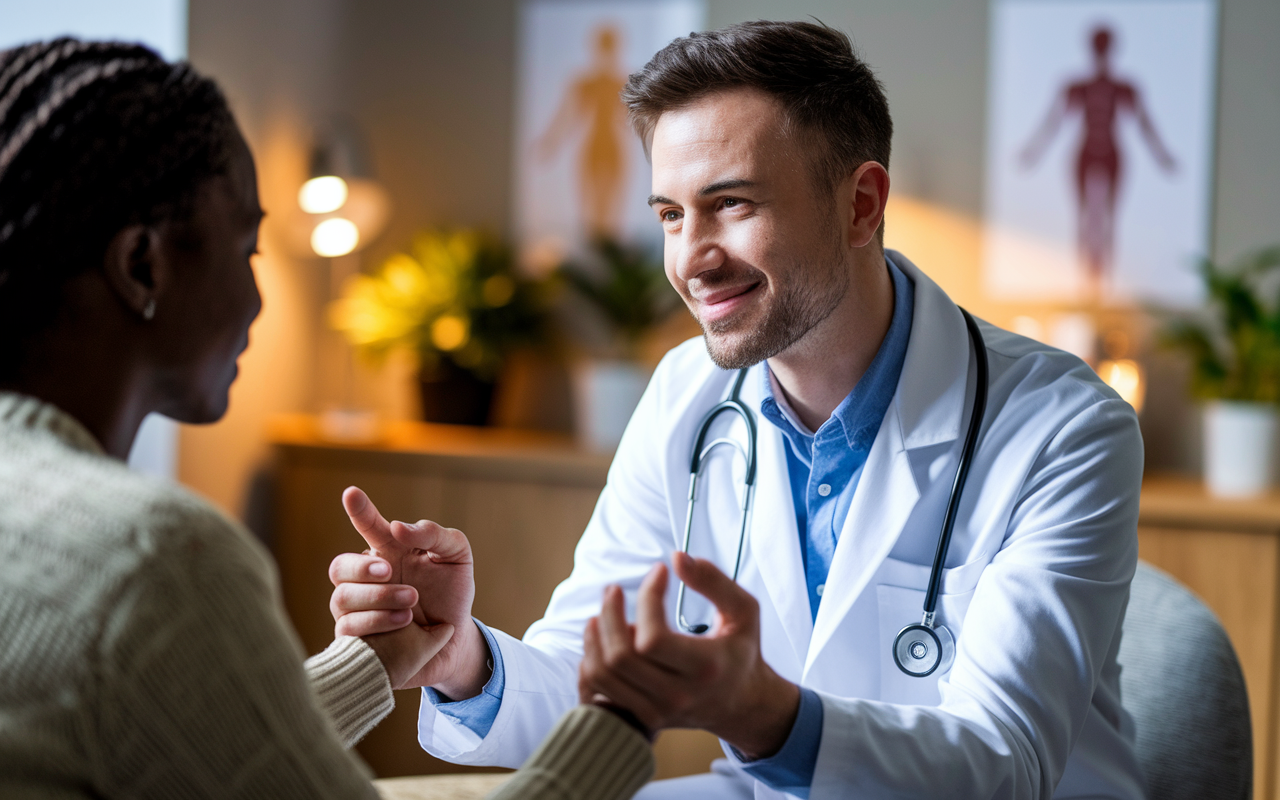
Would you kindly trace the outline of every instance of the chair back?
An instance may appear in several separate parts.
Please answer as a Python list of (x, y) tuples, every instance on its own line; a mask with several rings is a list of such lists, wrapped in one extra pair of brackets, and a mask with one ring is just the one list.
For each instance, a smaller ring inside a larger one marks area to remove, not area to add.
[(1252, 794), (1252, 741), (1248, 700), (1242, 673), (1231, 643), (1217, 618), (1198, 598), (1169, 575), (1140, 561), (1132, 585), (1119, 656), (1122, 700), (1135, 722), (1138, 759), (1147, 776), (1151, 800), (1247, 800)]

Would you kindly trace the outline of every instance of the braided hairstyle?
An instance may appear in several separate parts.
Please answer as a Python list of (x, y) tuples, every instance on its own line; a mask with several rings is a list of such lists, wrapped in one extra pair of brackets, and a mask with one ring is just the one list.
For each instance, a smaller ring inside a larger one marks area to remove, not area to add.
[(219, 87), (184, 63), (170, 63), (142, 45), (61, 38), (0, 51), (0, 379), (12, 378), (21, 367), (29, 344), (57, 318), (64, 283), (102, 262), (109, 242), (124, 226), (190, 218), (198, 191), (208, 179), (227, 173), (240, 133)]

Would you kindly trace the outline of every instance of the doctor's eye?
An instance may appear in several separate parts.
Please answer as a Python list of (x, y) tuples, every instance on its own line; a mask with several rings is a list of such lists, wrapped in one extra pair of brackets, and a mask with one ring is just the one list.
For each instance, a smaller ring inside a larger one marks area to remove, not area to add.
[(679, 211), (675, 209), (667, 209), (660, 212), (660, 220), (665, 223), (678, 221), (681, 215)]

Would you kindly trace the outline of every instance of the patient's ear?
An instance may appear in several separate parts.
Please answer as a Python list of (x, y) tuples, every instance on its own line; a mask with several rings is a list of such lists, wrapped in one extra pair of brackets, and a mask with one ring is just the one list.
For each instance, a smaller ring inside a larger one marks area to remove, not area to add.
[(106, 281), (125, 307), (143, 321), (149, 322), (156, 314), (160, 294), (168, 281), (168, 271), (160, 244), (161, 234), (154, 226), (134, 224), (120, 229), (108, 243), (104, 257), (103, 270)]

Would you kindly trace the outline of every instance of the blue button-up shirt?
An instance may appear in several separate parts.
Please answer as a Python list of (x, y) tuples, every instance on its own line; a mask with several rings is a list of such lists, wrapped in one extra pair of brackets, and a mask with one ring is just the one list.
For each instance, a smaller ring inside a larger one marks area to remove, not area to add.
[[(889, 329), (874, 359), (851, 392), (815, 432), (809, 430), (789, 406), (774, 376), (765, 368), (761, 414), (781, 431), (787, 442), (786, 456), (811, 612), (816, 619), (838, 540), (869, 453), (896, 390), (909, 342), (914, 306), (914, 287), (910, 279), (886, 257), (894, 288), (894, 308)], [(776, 789), (807, 798), (820, 745), (823, 716), (821, 701), (814, 691), (801, 687), (802, 697), (796, 721), (781, 751), (768, 758), (742, 764), (749, 774)]]
[(816, 618), (835, 549), (866, 460), (897, 387), (910, 336), (914, 288), (905, 274), (889, 262), (895, 293), (894, 310), (889, 328), (878, 352), (860, 380), (817, 431), (810, 431), (791, 409), (774, 376), (767, 368), (762, 372), (765, 383), (760, 413), (782, 432), (788, 445), (785, 449), (812, 616)]
[[(894, 308), (888, 332), (870, 366), (854, 388), (816, 432), (809, 431), (790, 408), (766, 365), (761, 414), (781, 430), (787, 441), (788, 468), (812, 615), (816, 618), (837, 542), (865, 462), (897, 387), (909, 340), (914, 306), (914, 287), (910, 279), (886, 257), (894, 288)], [(801, 687), (801, 700), (796, 721), (782, 749), (772, 757), (742, 764), (747, 772), (776, 789), (807, 798), (821, 739), (823, 713), (820, 699), (814, 691)], [(501, 653), (491, 632), (477, 621), (492, 653), (494, 672), (478, 697), (451, 703), (433, 690), (424, 688), (424, 699), (483, 738), (493, 726), (503, 695), (505, 678)]]

